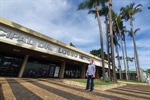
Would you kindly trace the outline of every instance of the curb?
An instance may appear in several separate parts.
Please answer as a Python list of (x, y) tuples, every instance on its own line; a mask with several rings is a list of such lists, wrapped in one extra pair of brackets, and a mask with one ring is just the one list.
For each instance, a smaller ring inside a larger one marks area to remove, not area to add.
[[(105, 91), (106, 90), (119, 87), (126, 86), (126, 84), (124, 83), (115, 83), (117, 84), (105, 85), (98, 85), (94, 86), (94, 89), (97, 90)], [(86, 84), (86, 83), (77, 82), (68, 80), (63, 80), (63, 83), (72, 85), (81, 87), (85, 88)]]
[(143, 85), (150, 86), (150, 83), (138, 83), (128, 82), (118, 81), (118, 83), (122, 83), (129, 84), (139, 85)]

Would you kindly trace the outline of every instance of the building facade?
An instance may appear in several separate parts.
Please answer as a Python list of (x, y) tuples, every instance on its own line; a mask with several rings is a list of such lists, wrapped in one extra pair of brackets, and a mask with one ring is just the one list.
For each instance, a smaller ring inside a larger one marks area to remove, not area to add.
[[(87, 66), (89, 62), (89, 59), (93, 59), (96, 66), (97, 71), (96, 74), (97, 77), (102, 75), (102, 67), (101, 59), (97, 57), (78, 49), (51, 38), (44, 35), (15, 23), (10, 21), (3, 18), (0, 18), (0, 76), (17, 77), (42, 77), (63, 78), (85, 78), (85, 74)], [(105, 63), (105, 68), (109, 68), (106, 60)]]

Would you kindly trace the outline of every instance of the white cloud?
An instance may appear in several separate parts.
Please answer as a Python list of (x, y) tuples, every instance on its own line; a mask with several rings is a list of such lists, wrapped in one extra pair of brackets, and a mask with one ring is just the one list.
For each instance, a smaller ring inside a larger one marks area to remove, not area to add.
[[(78, 0), (71, 0), (73, 1), (65, 0), (0, 0), (0, 16), (15, 22), (32, 29), (48, 36), (68, 44), (71, 42), (76, 45), (76, 47), (85, 51), (88, 52), (93, 49), (97, 49), (100, 47), (99, 30), (97, 20), (94, 15), (87, 15), (87, 11), (77, 11), (77, 3), (75, 2), (82, 2)], [(150, 1), (149, 0), (139, 1), (135, 0), (131, 0), (121, 1), (113, 0), (113, 9), (119, 13), (120, 7), (125, 6), (130, 3), (132, 2), (136, 2), (136, 4), (142, 3), (144, 8), (142, 13), (135, 15), (136, 19), (134, 22), (134, 29), (139, 28), (142, 30), (137, 33), (136, 37), (137, 41), (137, 45), (141, 63), (141, 65), (146, 66), (150, 66), (148, 62), (143, 61), (143, 58), (146, 58), (147, 56), (142, 54), (142, 52), (148, 51), (150, 47), (147, 45), (149, 41), (149, 37), (139, 37), (141, 34), (145, 34), (145, 36), (149, 34), (150, 28), (150, 18), (147, 18), (150, 14), (147, 9), (147, 5), (148, 5)], [(133, 47), (132, 40), (131, 38), (127, 38), (127, 48), (130, 56), (133, 56), (133, 52), (132, 47)], [(104, 49), (106, 52), (105, 26), (104, 21), (104, 17), (101, 17), (101, 20), (103, 32)], [(129, 30), (130, 28), (129, 22), (125, 23)], [(150, 59), (150, 56), (147, 58)], [(141, 49), (144, 48), (144, 50)]]

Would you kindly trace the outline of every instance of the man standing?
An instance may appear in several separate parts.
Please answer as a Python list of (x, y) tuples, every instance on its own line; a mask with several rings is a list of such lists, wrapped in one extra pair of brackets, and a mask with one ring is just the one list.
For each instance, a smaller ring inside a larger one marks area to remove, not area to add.
[(90, 65), (89, 63), (88, 68), (86, 74), (87, 80), (86, 89), (88, 92), (89, 88), (89, 83), (90, 85), (90, 91), (93, 91), (94, 83), (95, 73), (96, 71), (94, 63), (93, 65), (93, 61), (94, 60), (90, 59)]

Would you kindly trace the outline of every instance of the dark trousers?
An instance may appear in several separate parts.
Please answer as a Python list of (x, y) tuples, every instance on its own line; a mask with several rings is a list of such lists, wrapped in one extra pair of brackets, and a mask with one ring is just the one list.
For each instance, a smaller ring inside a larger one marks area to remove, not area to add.
[(89, 84), (90, 86), (90, 90), (92, 91), (94, 86), (94, 80), (93, 75), (88, 75), (87, 79), (86, 90), (88, 90), (89, 88)]

